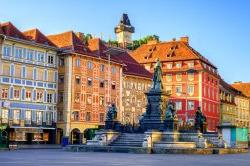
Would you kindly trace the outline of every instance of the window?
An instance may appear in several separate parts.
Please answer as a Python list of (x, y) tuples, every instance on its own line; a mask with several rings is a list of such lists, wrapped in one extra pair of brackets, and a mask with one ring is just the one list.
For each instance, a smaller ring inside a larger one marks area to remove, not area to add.
[(26, 90), (26, 96), (25, 94), (26, 98), (24, 98), (28, 101), (31, 101), (31, 90)]
[(182, 102), (180, 101), (176, 102), (175, 101), (176, 109), (177, 110), (182, 110)]
[(20, 90), (18, 89), (14, 89), (14, 98), (15, 100), (19, 100), (20, 98)]
[(80, 76), (76, 76), (75, 79), (76, 84), (78, 84), (78, 86), (81, 82)]
[(64, 58), (59, 58), (59, 66), (64, 66), (65, 65)]
[(172, 86), (166, 86), (166, 91), (168, 94), (172, 94)]
[(104, 64), (101, 64), (100, 67), (100, 71), (103, 72), (105, 71), (105, 68)]
[(177, 94), (181, 94), (182, 92), (182, 86), (180, 85), (178, 86), (176, 86), (176, 92)]
[(190, 95), (193, 95), (194, 93), (194, 85), (188, 85), (187, 90), (189, 92), (186, 92)]
[(112, 74), (115, 74), (116, 73), (116, 69), (113, 65), (111, 69)]
[(88, 112), (86, 114), (86, 121), (91, 121), (91, 114), (92, 113)]
[(111, 86), (114, 91), (116, 88), (116, 83), (113, 81)]
[(87, 104), (92, 104), (92, 95), (88, 94), (87, 97)]
[(104, 121), (104, 113), (100, 113), (99, 116), (99, 122), (103, 123)]
[(48, 103), (52, 103), (52, 95), (53, 94), (49, 93), (47, 95), (47, 101)]
[(20, 122), (20, 110), (14, 110), (13, 113), (13, 123), (15, 124), (19, 124)]
[(17, 58), (21, 59), (22, 57), (22, 52), (23, 52), (22, 48), (18, 47), (16, 47), (15, 50), (15, 58)]
[(37, 55), (37, 61), (40, 62), (44, 62), (44, 53), (40, 52), (38, 52)]
[(39, 102), (43, 102), (43, 92), (39, 91), (36, 93), (36, 100)]
[(104, 88), (104, 81), (102, 81), (104, 80), (100, 81), (100, 87), (103, 88)]
[(76, 66), (79, 67), (80, 67), (81, 63), (80, 64), (80, 59), (76, 59)]
[(90, 61), (88, 61), (87, 65), (88, 69), (92, 69), (93, 67), (93, 63)]
[(2, 123), (8, 123), (9, 114), (9, 110), (5, 109), (2, 109), (2, 117), (1, 115), (2, 119)]
[(172, 63), (168, 63), (167, 65), (167, 69), (172, 69)]
[(54, 64), (54, 55), (50, 55), (49, 53), (48, 58), (48, 63), (50, 64)]
[(46, 112), (46, 123), (47, 125), (51, 125), (52, 123), (52, 112)]
[(194, 68), (194, 62), (188, 62), (188, 68)]
[(104, 96), (100, 96), (99, 98), (100, 106), (104, 106), (105, 102), (104, 100)]
[(25, 124), (31, 124), (31, 111), (30, 110), (26, 110), (25, 113)]
[(88, 86), (92, 86), (92, 78), (88, 78), (87, 80), (87, 84)]
[(42, 125), (42, 112), (38, 111), (40, 112), (36, 112), (36, 124), (38, 125)]
[(176, 79), (177, 81), (181, 81), (182, 79), (182, 75), (183, 74), (180, 73), (176, 74)]
[(78, 103), (80, 102), (80, 93), (76, 93), (75, 96), (75, 102)]
[(194, 79), (194, 73), (188, 73), (188, 79), (189, 81), (193, 81)]
[(27, 53), (27, 60), (33, 61), (31, 60), (33, 60), (34, 52), (33, 50), (28, 50)]
[(182, 67), (182, 63), (181, 62), (177, 62), (179, 63), (176, 63), (176, 68), (180, 69)]
[(11, 46), (9, 46), (5, 45), (3, 49), (3, 55), (6, 56), (10, 57), (11, 55)]
[(172, 80), (172, 74), (167, 74), (166, 77), (167, 82), (171, 82)]
[(57, 120), (59, 121), (63, 121), (63, 112), (62, 111), (58, 111), (57, 114)]
[(59, 101), (58, 100), (59, 103), (64, 101), (63, 94), (63, 92), (59, 92), (58, 95), (58, 99)]
[(60, 75), (59, 78), (59, 83), (64, 83), (64, 75)]
[(3, 99), (7, 99), (8, 97), (8, 89), (2, 89), (1, 99), (2, 98)]
[(188, 101), (188, 110), (194, 110), (194, 101)]

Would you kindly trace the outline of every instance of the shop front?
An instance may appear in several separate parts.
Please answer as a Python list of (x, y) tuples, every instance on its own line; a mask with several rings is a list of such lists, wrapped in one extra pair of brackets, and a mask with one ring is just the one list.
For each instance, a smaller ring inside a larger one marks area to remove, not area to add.
[(26, 144), (54, 144), (55, 142), (55, 128), (36, 127), (20, 127), (12, 126), (10, 129), (10, 135), (9, 139), (11, 143)]

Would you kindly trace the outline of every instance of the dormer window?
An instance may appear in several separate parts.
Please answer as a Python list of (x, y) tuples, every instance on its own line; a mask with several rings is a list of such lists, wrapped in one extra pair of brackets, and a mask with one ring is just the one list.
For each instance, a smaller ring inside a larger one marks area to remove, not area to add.
[(194, 62), (188, 62), (188, 68), (194, 68)]
[(182, 67), (182, 63), (181, 62), (177, 62), (179, 63), (176, 63), (176, 68), (180, 69)]
[(168, 63), (167, 65), (167, 69), (172, 69), (172, 63)]

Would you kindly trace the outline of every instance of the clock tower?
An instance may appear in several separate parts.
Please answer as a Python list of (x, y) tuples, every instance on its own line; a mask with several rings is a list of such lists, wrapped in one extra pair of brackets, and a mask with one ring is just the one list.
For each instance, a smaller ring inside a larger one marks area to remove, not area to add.
[(135, 29), (131, 24), (127, 14), (123, 13), (119, 23), (115, 28), (115, 30), (114, 28), (116, 34), (118, 43), (120, 47), (127, 48), (128, 45), (132, 44), (133, 40), (132, 42), (132, 32), (133, 34)]

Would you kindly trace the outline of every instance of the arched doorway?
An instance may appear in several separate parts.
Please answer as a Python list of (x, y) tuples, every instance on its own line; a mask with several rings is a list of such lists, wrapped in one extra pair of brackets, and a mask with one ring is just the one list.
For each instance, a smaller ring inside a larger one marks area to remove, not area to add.
[(79, 129), (76, 128), (72, 130), (71, 133), (71, 143), (74, 144), (81, 144), (81, 134)]

